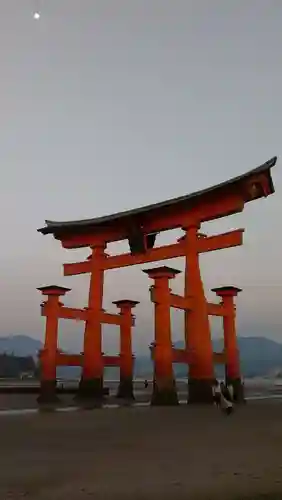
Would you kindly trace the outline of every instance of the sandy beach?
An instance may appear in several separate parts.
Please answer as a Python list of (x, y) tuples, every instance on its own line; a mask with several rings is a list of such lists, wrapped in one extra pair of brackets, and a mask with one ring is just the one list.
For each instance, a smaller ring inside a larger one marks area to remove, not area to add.
[(103, 499), (166, 499), (174, 497), (178, 499), (211, 499), (253, 498), (252, 494), (259, 493), (280, 492), (282, 497), (282, 405), (277, 399), (261, 402), (251, 402), (235, 411), (234, 415), (227, 417), (214, 407), (207, 408), (182, 406), (171, 408), (125, 408), (59, 413), (47, 413), (13, 416), (1, 416), (0, 500), (25, 498), (41, 500), (77, 500), (90, 498)]

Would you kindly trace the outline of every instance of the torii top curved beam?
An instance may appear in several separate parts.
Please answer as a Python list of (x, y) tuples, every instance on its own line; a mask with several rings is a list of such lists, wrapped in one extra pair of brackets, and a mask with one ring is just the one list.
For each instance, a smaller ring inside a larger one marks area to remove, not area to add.
[(202, 222), (222, 217), (242, 211), (245, 203), (262, 197), (266, 197), (274, 193), (274, 187), (270, 171), (277, 161), (277, 157), (273, 157), (262, 165), (230, 180), (191, 194), (131, 210), (91, 219), (62, 222), (46, 220), (46, 226), (37, 230), (44, 235), (51, 234), (61, 241), (65, 248), (74, 248), (88, 246), (94, 241), (109, 242), (128, 238), (129, 234), (137, 228), (147, 235), (183, 226), (184, 222), (194, 219)]

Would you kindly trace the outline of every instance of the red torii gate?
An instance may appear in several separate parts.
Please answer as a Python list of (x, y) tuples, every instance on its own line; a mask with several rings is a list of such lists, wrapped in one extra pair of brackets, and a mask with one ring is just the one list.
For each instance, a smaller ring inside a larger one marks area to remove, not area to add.
[[(111, 269), (178, 257), (186, 257), (185, 274), (185, 290), (184, 297), (186, 302), (192, 297), (193, 305), (185, 310), (185, 333), (186, 351), (194, 353), (194, 360), (190, 367), (189, 384), (189, 402), (210, 402), (214, 377), (213, 356), (209, 323), (209, 307), (205, 298), (199, 263), (199, 254), (205, 252), (242, 245), (243, 229), (205, 238), (201, 237), (200, 228), (202, 223), (243, 211), (245, 204), (250, 201), (271, 195), (274, 191), (271, 175), (271, 169), (278, 159), (274, 157), (263, 165), (231, 180), (199, 192), (134, 210), (94, 219), (66, 222), (45, 221), (47, 226), (38, 230), (43, 234), (52, 234), (67, 249), (83, 247), (91, 247), (91, 254), (87, 260), (83, 262), (64, 265), (64, 274), (67, 276), (90, 272), (90, 282), (88, 308), (85, 314), (85, 324), (83, 370), (80, 390), (84, 397), (100, 398), (102, 394), (103, 363), (101, 345), (101, 325), (105, 318), (102, 306), (103, 296), (104, 272)], [(177, 243), (154, 248), (157, 233), (175, 228), (182, 228), (185, 234)], [(108, 243), (125, 239), (129, 241), (130, 253), (119, 255), (107, 255), (106, 248)]]

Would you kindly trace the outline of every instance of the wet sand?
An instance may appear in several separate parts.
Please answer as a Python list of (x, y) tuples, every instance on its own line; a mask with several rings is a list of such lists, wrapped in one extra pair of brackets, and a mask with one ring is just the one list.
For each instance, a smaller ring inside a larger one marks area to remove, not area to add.
[(282, 497), (282, 405), (279, 401), (271, 400), (266, 402), (252, 402), (236, 410), (234, 415), (227, 417), (214, 407), (201, 408), (184, 406), (173, 408), (128, 408), (106, 409), (68, 413), (48, 413), (1, 417), (0, 492), (0, 499), (75, 500), (93, 498), (97, 500), (118, 499), (188, 499), (199, 498), (213, 499), (252, 498), (255, 493), (280, 492)]
[[(267, 397), (276, 395), (282, 397), (282, 385), (275, 385), (275, 381), (259, 380), (254, 379), (246, 382), (245, 390), (245, 394), (247, 398)], [(38, 407), (35, 394), (8, 394), (0, 393), (0, 410), (17, 409), (25, 408), (30, 409)], [(134, 383), (134, 393), (137, 402), (149, 402), (152, 390), (151, 383), (145, 391), (143, 381), (138, 381)], [(115, 397), (119, 383), (115, 381), (105, 381), (105, 386), (110, 388), (110, 396), (105, 399), (106, 403), (111, 404), (120, 403)], [(181, 381), (177, 381), (178, 395), (180, 401), (187, 401), (187, 382)], [(72, 394), (68, 395), (60, 395), (61, 406), (74, 406), (77, 404)], [(16, 384), (19, 385), (19, 381), (10, 382), (10, 385)], [(68, 382), (64, 383), (69, 386), (75, 384)], [(32, 382), (27, 385), (34, 385), (36, 383)], [(28, 382), (23, 382), (26, 386)], [(9, 385), (7, 381), (5, 385)]]

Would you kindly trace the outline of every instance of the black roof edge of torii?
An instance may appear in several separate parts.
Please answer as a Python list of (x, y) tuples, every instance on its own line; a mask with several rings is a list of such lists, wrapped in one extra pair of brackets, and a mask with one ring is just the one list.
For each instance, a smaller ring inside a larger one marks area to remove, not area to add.
[[(138, 208), (96, 218), (71, 221), (57, 221), (45, 220), (46, 226), (37, 230), (39, 232), (44, 235), (49, 234), (54, 234), (62, 231), (83, 230), (83, 228), (99, 226), (119, 220), (125, 219), (140, 215), (150, 211), (164, 209), (179, 203), (183, 203), (191, 201), (194, 199), (210, 193), (214, 191), (220, 190), (245, 179), (252, 175), (261, 173), (271, 169), (277, 163), (277, 156), (275, 156), (263, 164), (245, 173), (228, 180), (221, 183), (199, 191), (186, 195)], [(274, 185), (270, 176), (270, 183), (271, 193), (274, 193)]]

